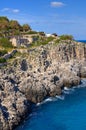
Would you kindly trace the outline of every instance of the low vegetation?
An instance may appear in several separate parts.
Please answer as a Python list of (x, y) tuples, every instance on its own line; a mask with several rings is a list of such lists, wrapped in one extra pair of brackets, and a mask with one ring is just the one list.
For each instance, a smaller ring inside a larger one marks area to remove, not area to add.
[(7, 60), (1, 57), (0, 58), (0, 63), (5, 63), (6, 61)]
[[(29, 46), (29, 48), (32, 47), (34, 47), (48, 44), (49, 43), (53, 43), (57, 44), (60, 43), (64, 43), (64, 40), (74, 40), (73, 36), (71, 35), (63, 35), (59, 36), (55, 33), (52, 34), (52, 36), (48, 37), (47, 38), (44, 32), (41, 32), (33, 31), (29, 25), (27, 24), (20, 25), (18, 21), (14, 20), (10, 20), (6, 17), (0, 17), (0, 63), (3, 63), (7, 61), (3, 58), (1, 57), (3, 56), (9, 52), (11, 52), (14, 48), (12, 44), (9, 39), (10, 39), (10, 37), (18, 35), (21, 36), (25, 34), (30, 35), (33, 39), (34, 42)], [(16, 56), (21, 54), (16, 53), (14, 57), (18, 57)], [(23, 49), (24, 47), (19, 46), (21, 47), (17, 49)]]
[(45, 36), (45, 33), (43, 32), (37, 32), (40, 34), (38, 35)]
[(20, 35), (22, 31), (23, 32), (26, 32), (31, 30), (31, 28), (28, 24), (20, 25), (18, 21), (14, 20), (10, 20), (6, 17), (0, 17), (0, 36), (2, 37), (3, 35), (3, 37), (15, 35)]
[(3, 48), (7, 49), (8, 48), (13, 48), (12, 43), (7, 39), (9, 38), (0, 38), (0, 47)]
[(7, 50), (0, 50), (0, 56), (2, 56), (8, 53)]
[(26, 32), (25, 34), (30, 34), (28, 35), (37, 34), (39, 33), (35, 31), (28, 31), (30, 32)]
[(61, 35), (60, 38), (60, 40), (74, 40), (73, 36), (71, 35)]
[(54, 40), (54, 37), (51, 37), (51, 36), (47, 38), (43, 37), (39, 37), (37, 41), (33, 42), (31, 45), (32, 47), (36, 46), (45, 45)]

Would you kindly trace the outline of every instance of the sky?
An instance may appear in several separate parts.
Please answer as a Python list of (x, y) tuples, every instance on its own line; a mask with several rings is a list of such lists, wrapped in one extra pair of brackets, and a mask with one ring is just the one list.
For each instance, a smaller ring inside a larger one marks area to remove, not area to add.
[(43, 31), (47, 33), (56, 33), (59, 35), (66, 34), (73, 35), (75, 39), (80, 40), (86, 40), (86, 0), (1, 0), (0, 3), (0, 16), (6, 16), (10, 19), (18, 20), (20, 24), (29, 24), (33, 30), (39, 31)]

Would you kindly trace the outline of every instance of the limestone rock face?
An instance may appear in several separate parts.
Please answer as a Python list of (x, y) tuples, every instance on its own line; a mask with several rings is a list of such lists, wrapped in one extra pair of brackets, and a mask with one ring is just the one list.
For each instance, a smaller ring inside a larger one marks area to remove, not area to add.
[(12, 63), (8, 63), (6, 67), (1, 67), (0, 72), (0, 130), (13, 130), (26, 115), (27, 113), (31, 111), (30, 106), (31, 106), (31, 102), (33, 103), (37, 103), (41, 102), (48, 97), (51, 96), (53, 97), (57, 95), (61, 95), (63, 91), (64, 87), (70, 87), (75, 86), (81, 83), (81, 78), (86, 78), (86, 44), (80, 43), (78, 43), (74, 41), (64, 41), (61, 43), (57, 44), (57, 45), (53, 43), (43, 46), (38, 47), (27, 51), (27, 56), (23, 58), (20, 55), (20, 58), (17, 58), (12, 61)]
[(30, 111), (29, 103), (24, 94), (22, 94), (19, 90), (17, 85), (16, 87), (14, 83), (11, 83), (10, 79), (6, 80), (0, 79), (0, 130), (9, 130), (13, 129), (17, 124), (18, 126), (18, 122), (20, 122), (21, 118), (21, 117), (25, 116), (25, 114), (29, 111)]

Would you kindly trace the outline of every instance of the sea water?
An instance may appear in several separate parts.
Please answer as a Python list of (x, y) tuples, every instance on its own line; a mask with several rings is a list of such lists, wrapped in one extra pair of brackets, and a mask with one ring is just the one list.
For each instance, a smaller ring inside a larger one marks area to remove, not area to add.
[(21, 126), (20, 126), (15, 130), (86, 130), (86, 80), (83, 80), (83, 83), (76, 88), (77, 87), (75, 87), (71, 89), (67, 89), (65, 86), (65, 89), (63, 91), (64, 94), (62, 96), (58, 96), (55, 98), (50, 98), (46, 100), (40, 104), (37, 104), (32, 113), (24, 122)]
[(86, 43), (86, 40), (76, 40), (79, 42)]

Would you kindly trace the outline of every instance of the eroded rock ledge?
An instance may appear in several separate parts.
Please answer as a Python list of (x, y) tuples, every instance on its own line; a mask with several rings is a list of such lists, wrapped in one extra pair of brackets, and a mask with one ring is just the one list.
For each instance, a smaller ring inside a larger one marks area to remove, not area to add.
[(81, 78), (86, 78), (86, 44), (80, 43), (78, 43), (74, 41), (64, 41), (64, 43), (61, 43), (57, 45), (51, 44), (49, 44), (45, 46), (41, 46), (37, 48), (32, 49), (28, 51), (27, 52), (26, 57), (22, 58), (21, 56), (15, 59), (10, 63), (6, 66), (1, 68), (0, 71), (0, 130), (13, 130), (26, 115), (31, 109), (31, 103), (29, 102), (37, 103), (43, 101), (46, 97), (50, 96), (54, 96), (62, 94), (62, 90), (65, 86), (67, 87), (71, 87), (80, 84)]

